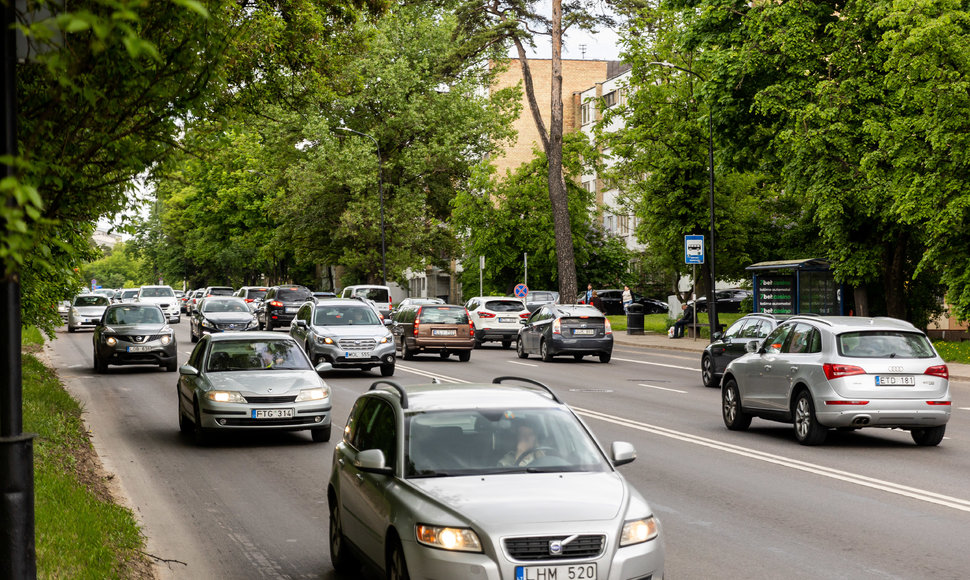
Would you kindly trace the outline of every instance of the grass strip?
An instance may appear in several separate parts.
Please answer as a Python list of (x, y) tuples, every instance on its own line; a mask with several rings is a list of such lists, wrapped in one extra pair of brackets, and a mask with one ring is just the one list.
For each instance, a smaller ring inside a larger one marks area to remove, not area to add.
[(146, 556), (144, 539), (132, 513), (114, 502), (81, 418), (81, 406), (65, 390), (54, 372), (29, 353), (23, 353), (23, 431), (35, 434), (34, 447), (35, 535), (38, 577), (92, 579), (153, 578), (152, 568)]

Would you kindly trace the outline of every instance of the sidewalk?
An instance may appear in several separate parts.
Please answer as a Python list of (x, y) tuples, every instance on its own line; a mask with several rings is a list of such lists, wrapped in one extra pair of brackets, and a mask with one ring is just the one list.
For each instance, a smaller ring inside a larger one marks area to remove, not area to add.
[[(630, 335), (623, 331), (614, 332), (614, 343), (618, 345), (631, 346), (645, 348), (653, 348), (698, 353), (698, 368), (700, 364), (700, 355), (709, 342), (705, 337), (696, 339), (686, 337), (678, 339), (671, 339), (664, 335), (653, 333), (646, 333), (642, 335)], [(970, 382), (970, 365), (966, 364), (948, 362), (947, 366), (949, 370), (951, 381)]]

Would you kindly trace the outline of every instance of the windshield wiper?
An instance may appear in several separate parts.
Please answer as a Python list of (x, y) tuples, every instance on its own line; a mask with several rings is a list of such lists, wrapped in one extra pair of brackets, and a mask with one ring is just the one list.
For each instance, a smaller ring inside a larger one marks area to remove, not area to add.
[(427, 470), (423, 470), (413, 474), (408, 477), (413, 478), (427, 478), (450, 477), (454, 475), (454, 474), (448, 472), (440, 471)]

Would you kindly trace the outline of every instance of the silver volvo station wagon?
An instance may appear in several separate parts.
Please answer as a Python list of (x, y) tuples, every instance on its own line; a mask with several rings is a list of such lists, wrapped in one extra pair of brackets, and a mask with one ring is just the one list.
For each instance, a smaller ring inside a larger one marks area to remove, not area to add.
[(753, 417), (792, 423), (797, 441), (805, 446), (822, 444), (831, 428), (850, 430), (871, 427), (907, 429), (918, 446), (936, 446), (942, 441), (951, 412), (948, 368), (924, 333), (905, 321), (888, 318), (797, 316), (779, 325), (762, 341), (751, 341), (746, 346), (748, 353), (727, 365), (722, 382), (722, 417), (728, 430), (748, 429)]
[(356, 578), (363, 562), (393, 579), (542, 579), (621, 580), (663, 578), (665, 554), (660, 523), (644, 498), (618, 473), (615, 467), (635, 460), (636, 452), (630, 443), (614, 442), (607, 453), (575, 413), (546, 386), (527, 379), (500, 376), (491, 384), (403, 385), (381, 379), (355, 401), (341, 441), (335, 446), (331, 479), (328, 486), (330, 553), (336, 571)]

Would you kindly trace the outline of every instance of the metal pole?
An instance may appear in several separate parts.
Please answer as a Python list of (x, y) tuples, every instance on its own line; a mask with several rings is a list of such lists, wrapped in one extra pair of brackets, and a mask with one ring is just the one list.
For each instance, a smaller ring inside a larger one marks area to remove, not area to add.
[(695, 329), (694, 336), (694, 341), (696, 342), (699, 333), (697, 327), (697, 311), (696, 276), (696, 263), (692, 267), (693, 270), (692, 275), (693, 288), (692, 289), (692, 295), (694, 300), (693, 317), (693, 328)]
[[(8, 271), (5, 264), (0, 263), (0, 309), (5, 315), (0, 318), (0, 491), (0, 578), (36, 578), (36, 560), (34, 530), (34, 496), (32, 435), (23, 433), (22, 395), (20, 290), (19, 277), (16, 272)], [(17, 78), (16, 73), (17, 56), (15, 23), (16, 15), (14, 1), (8, 0), (2, 9), (0, 56), (3, 77), (2, 144), (1, 156), (16, 157), (18, 153), (16, 131), (17, 106), (16, 97)], [(13, 164), (4, 164), (2, 176), (16, 177)], [(10, 208), (17, 204), (13, 196), (8, 196), (3, 202)], [(1, 231), (6, 224), (0, 223)]]
[(528, 285), (528, 266), (527, 253), (528, 252), (524, 253), (524, 283), (527, 287)]
[(381, 254), (382, 272), (382, 284), (387, 286), (386, 257), (385, 222), (384, 211), (384, 206), (382, 157), (380, 153), (379, 144), (376, 138), (368, 134), (342, 126), (340, 126), (335, 129), (353, 133), (368, 138), (374, 143), (376, 151), (378, 163), (378, 178), (380, 209)]

